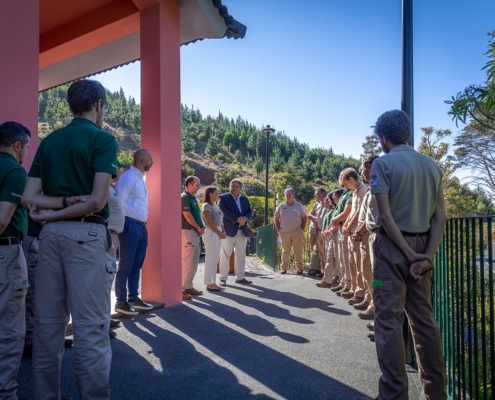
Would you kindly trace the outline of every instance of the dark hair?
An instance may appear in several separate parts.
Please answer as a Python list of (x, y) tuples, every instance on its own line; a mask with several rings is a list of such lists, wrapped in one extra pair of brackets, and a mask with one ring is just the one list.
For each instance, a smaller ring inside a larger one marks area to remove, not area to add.
[(318, 187), (317, 192), (322, 192), (326, 195), (327, 192), (326, 191), (324, 188), (319, 188)]
[(343, 189), (338, 189), (333, 192), (336, 195), (340, 198), (342, 195), (344, 191)]
[(217, 187), (213, 186), (210, 186), (206, 188), (205, 193), (205, 197), (204, 202), (210, 204), (212, 204), (211, 199), (211, 194), (218, 190)]
[(391, 143), (396, 145), (409, 143), (411, 131), (411, 122), (407, 114), (400, 110), (394, 110), (383, 113), (378, 119), (374, 129), (374, 133), (379, 136), (382, 136), (388, 139)]
[(358, 181), (358, 176), (356, 171), (352, 168), (347, 168), (343, 170), (342, 170), (339, 176), (339, 183), (342, 187), (345, 180), (349, 180), (352, 177), (356, 181)]
[(335, 191), (336, 190), (329, 192), (326, 197), (327, 197), (333, 206), (337, 205), (336, 204), (333, 199), (332, 196)]
[(19, 141), (23, 147), (28, 141), (31, 136), (30, 131), (24, 126), (16, 122), (12, 121), (8, 121), (0, 125), (0, 146), (5, 147), (9, 147), (13, 144), (18, 141)]
[(185, 188), (187, 188), (189, 184), (193, 183), (196, 180), (200, 180), (195, 176), (188, 176), (185, 180)]
[(71, 110), (76, 117), (86, 112), (90, 112), (94, 104), (100, 100), (102, 101), (102, 106), (107, 105), (106, 96), (106, 91), (102, 84), (98, 81), (86, 79), (82, 79), (72, 83), (68, 90), (67, 95), (68, 103)]
[(378, 158), (379, 158), (379, 156), (375, 154), (369, 154), (364, 157), (362, 161), (362, 165), (372, 165), (373, 161)]

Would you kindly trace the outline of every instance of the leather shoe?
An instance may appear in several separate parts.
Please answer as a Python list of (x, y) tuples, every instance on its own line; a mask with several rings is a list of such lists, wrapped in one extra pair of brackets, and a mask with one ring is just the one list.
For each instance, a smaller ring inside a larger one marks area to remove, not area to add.
[(184, 292), (182, 292), (182, 298), (183, 302), (185, 300), (191, 300), (192, 298), (192, 296)]
[(110, 321), (110, 329), (113, 329), (119, 327), (121, 322), (119, 321), (121, 320), (113, 319), (113, 317)]
[(225, 280), (220, 280), (220, 286), (224, 287), (228, 286), (227, 285)]
[(364, 298), (360, 297), (353, 296), (348, 300), (348, 304), (352, 305), (360, 303), (364, 301)]
[(184, 290), (184, 292), (190, 295), (202, 295), (203, 293), (202, 291), (192, 288), (193, 289), (188, 289)]
[(374, 331), (374, 322), (370, 322), (366, 324), (366, 326), (370, 331)]
[(312, 268), (310, 269), (309, 269), (307, 274), (311, 276), (317, 275), (316, 274), (316, 270)]
[(248, 279), (242, 278), (244, 279), (236, 280), (235, 283), (242, 284), (252, 284), (252, 281), (246, 280)]
[(367, 336), (370, 341), (375, 342), (374, 333), (368, 333)]
[(108, 331), (109, 337), (110, 339), (114, 339), (117, 335), (116, 332), (112, 331), (114, 330), (110, 330)]
[(220, 291), (223, 289), (219, 288), (221, 287), (211, 288), (207, 286), (206, 289), (207, 291), (212, 292)]
[(331, 283), (325, 282), (324, 281), (316, 283), (316, 286), (322, 288), (331, 288)]
[(282, 269), (280, 272), (280, 274), (287, 274), (287, 270), (286, 269)]
[(344, 288), (343, 286), (339, 285), (333, 287), (330, 289), (334, 292), (338, 292), (343, 290)]
[(341, 297), (347, 299), (349, 299), (353, 297), (353, 292), (349, 290), (341, 292)]
[(366, 310), (358, 314), (359, 318), (367, 320), (373, 320), (374, 318), (374, 311), (369, 309), (366, 309)]
[(363, 311), (367, 309), (369, 305), (369, 302), (365, 301), (362, 301), (362, 302), (354, 304), (354, 308), (357, 310)]

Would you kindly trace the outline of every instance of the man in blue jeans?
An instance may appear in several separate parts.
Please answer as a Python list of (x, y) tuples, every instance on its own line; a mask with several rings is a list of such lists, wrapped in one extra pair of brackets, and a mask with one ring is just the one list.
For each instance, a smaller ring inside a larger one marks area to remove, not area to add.
[(124, 230), (119, 234), (120, 248), (120, 262), (115, 281), (115, 289), (117, 300), (114, 311), (128, 315), (137, 315), (139, 310), (149, 310), (153, 308), (150, 304), (146, 303), (139, 298), (139, 283), (141, 270), (145, 259), (148, 242), (148, 233), (146, 227), (148, 216), (148, 194), (146, 186), (146, 174), (154, 163), (150, 151), (141, 149), (134, 153), (134, 163), (120, 178), (117, 184), (118, 195), (124, 209), (125, 217)]

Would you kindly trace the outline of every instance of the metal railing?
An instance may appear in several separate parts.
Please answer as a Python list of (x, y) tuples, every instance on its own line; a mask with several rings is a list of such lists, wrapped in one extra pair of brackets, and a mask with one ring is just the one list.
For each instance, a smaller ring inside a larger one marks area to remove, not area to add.
[(494, 319), (495, 315), (494, 300), (493, 237), (493, 216), (452, 218), (448, 220), (443, 239), (435, 258), (433, 297), (436, 318), (441, 328), (443, 350), (445, 358), (448, 381), (448, 393), (451, 399), (492, 399), (495, 385), (495, 342)]
[(256, 231), (256, 252), (257, 256), (261, 259), (274, 270), (277, 262), (277, 247), (275, 230), (273, 224), (269, 224), (259, 228)]

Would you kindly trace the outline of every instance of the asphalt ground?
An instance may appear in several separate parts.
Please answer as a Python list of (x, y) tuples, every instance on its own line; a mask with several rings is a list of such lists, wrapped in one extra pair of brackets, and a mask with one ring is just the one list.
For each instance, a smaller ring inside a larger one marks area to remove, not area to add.
[[(257, 259), (247, 257), (246, 277), (254, 282), (250, 285), (234, 284), (234, 277), (230, 276), (225, 289), (220, 292), (206, 292), (203, 280), (203, 267), (201, 263), (194, 282), (197, 289), (204, 290), (204, 294), (175, 307), (155, 309), (135, 316), (121, 318), (121, 326), (115, 330), (117, 338), (111, 341), (113, 354), (110, 382), (112, 399), (329, 399), (333, 400), (374, 399), (378, 393), (379, 370), (374, 343), (367, 339), (366, 321), (359, 319), (356, 310), (328, 289), (317, 288), (315, 284), (320, 279), (292, 274), (282, 275), (276, 273)], [(79, 400), (74, 373), (73, 348), (65, 350), (62, 365), (61, 394)], [(29, 398), (31, 391), (31, 359), (23, 358), (18, 378), (20, 398)], [(410, 374), (410, 399), (421, 399), (421, 390), (417, 374)]]

